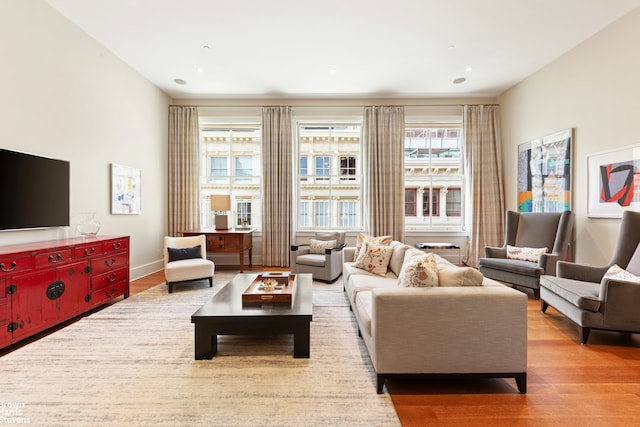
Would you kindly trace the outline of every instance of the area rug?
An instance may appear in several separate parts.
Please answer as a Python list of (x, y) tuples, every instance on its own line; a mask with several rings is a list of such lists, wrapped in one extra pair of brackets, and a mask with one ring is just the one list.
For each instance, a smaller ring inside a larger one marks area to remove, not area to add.
[(218, 353), (212, 360), (194, 361), (193, 327), (189, 317), (232, 277), (232, 272), (216, 273), (213, 289), (205, 282), (176, 287), (173, 294), (167, 294), (166, 285), (162, 284), (110, 306), (71, 325), (2, 357), (0, 363), (0, 418), (27, 421), (34, 425), (61, 426), (90, 425), (219, 426), (333, 426), (338, 425), (387, 426), (400, 425), (389, 394), (376, 394), (374, 372), (350, 311), (340, 280), (330, 285), (314, 282), (310, 359), (296, 359), (292, 357), (293, 338), (286, 335), (263, 338), (257, 337), (225, 336), (219, 338)]

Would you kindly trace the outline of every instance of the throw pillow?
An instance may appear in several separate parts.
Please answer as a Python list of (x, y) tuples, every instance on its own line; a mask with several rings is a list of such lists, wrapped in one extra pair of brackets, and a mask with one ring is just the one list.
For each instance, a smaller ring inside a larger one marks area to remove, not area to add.
[(169, 258), (169, 262), (188, 259), (201, 258), (202, 256), (202, 252), (201, 245), (197, 245), (197, 246), (189, 248), (167, 248)]
[(431, 253), (415, 256), (406, 262), (401, 271), (398, 280), (398, 286), (403, 287), (435, 287), (439, 286), (438, 271), (435, 256)]
[(538, 262), (541, 255), (547, 253), (547, 248), (540, 248), (518, 247), (507, 245), (507, 259), (514, 259), (534, 262)]
[(353, 266), (381, 276), (386, 276), (388, 264), (393, 250), (394, 249), (390, 246), (379, 245), (375, 243), (367, 241), (363, 242), (361, 250)]
[(322, 240), (310, 239), (310, 254), (325, 254), (325, 249), (333, 248), (337, 245), (337, 240)]
[(381, 245), (389, 245), (392, 240), (392, 236), (380, 236), (376, 237), (370, 236), (360, 232), (357, 237), (356, 249), (354, 253), (354, 261), (357, 259), (361, 249), (364, 242), (367, 241)]
[(626, 271), (616, 264), (612, 265), (604, 275), (602, 281), (606, 279), (610, 279), (629, 282), (640, 283), (640, 277), (633, 274), (627, 271)]

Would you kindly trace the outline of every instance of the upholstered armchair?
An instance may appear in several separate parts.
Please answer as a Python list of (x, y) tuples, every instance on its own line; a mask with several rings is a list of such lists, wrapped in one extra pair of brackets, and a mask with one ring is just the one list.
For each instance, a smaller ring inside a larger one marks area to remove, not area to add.
[(206, 258), (206, 239), (204, 235), (180, 237), (164, 236), (164, 271), (169, 294), (173, 292), (173, 288), (175, 283), (192, 281), (204, 279), (208, 279), (210, 288), (213, 286), (213, 278), (215, 267), (214, 263)]
[(555, 275), (556, 262), (564, 258), (572, 235), (575, 214), (569, 210), (560, 213), (550, 212), (522, 213), (507, 210), (505, 226), (505, 240), (502, 247), (485, 247), (485, 257), (479, 259), (479, 270), (484, 276), (520, 287), (532, 289), (536, 301), (540, 298), (539, 280), (541, 275), (546, 274)]
[(345, 239), (345, 232), (316, 232), (314, 238), (307, 244), (301, 244), (291, 245), (291, 268), (293, 273), (311, 273), (314, 279), (332, 283), (342, 274), (342, 250), (346, 246)]
[(640, 333), (640, 243), (640, 212), (624, 211), (619, 234), (613, 255), (608, 264), (602, 267), (559, 261), (557, 267), (556, 275), (543, 275), (540, 280), (541, 309), (544, 314), (550, 305), (577, 324), (579, 328), (579, 340), (586, 345), (591, 329)]

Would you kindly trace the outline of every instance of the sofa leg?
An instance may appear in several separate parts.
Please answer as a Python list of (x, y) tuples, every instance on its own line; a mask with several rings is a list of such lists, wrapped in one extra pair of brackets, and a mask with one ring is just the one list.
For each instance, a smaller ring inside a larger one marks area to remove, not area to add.
[(383, 374), (377, 374), (377, 378), (376, 382), (377, 388), (377, 394), (382, 394), (384, 386), (385, 379)]
[(581, 344), (587, 344), (588, 339), (591, 329), (592, 328), (590, 328), (579, 326), (579, 332), (580, 340)]
[(540, 300), (541, 304), (541, 312), (544, 313), (545, 313), (549, 305), (548, 304), (548, 303), (543, 300)]
[(212, 276), (208, 278), (209, 282), (209, 286), (212, 287), (213, 287), (213, 276)]
[(518, 389), (521, 394), (526, 394), (527, 388), (527, 375), (525, 372), (524, 374), (520, 374), (515, 376), (515, 378), (516, 384)]
[(533, 295), (535, 300), (540, 300), (540, 290), (539, 288), (537, 289), (533, 289)]

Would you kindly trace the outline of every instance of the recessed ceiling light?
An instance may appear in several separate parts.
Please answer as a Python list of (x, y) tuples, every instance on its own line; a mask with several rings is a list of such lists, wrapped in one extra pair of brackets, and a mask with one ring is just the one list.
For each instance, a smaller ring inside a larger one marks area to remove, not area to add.
[(208, 45), (203, 45), (203, 49), (210, 49), (210, 46)]
[(204, 73), (204, 69), (202, 67), (198, 67), (197, 70), (198, 73)]
[(329, 70), (331, 74), (332, 73), (336, 73), (338, 71), (334, 68), (333, 68)]
[(177, 84), (182, 85), (186, 85), (187, 83), (186, 81), (182, 79), (177, 78), (173, 81)]
[(447, 46), (448, 50), (452, 50), (455, 49), (456, 46), (452, 44), (453, 45), (449, 45), (448, 48)]
[(466, 78), (462, 77), (460, 77), (453, 80), (454, 85), (455, 84), (460, 84), (465, 82), (466, 80)]
[(465, 71), (468, 72), (472, 72), (473, 70), (474, 69), (470, 66), (466, 67)]

